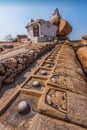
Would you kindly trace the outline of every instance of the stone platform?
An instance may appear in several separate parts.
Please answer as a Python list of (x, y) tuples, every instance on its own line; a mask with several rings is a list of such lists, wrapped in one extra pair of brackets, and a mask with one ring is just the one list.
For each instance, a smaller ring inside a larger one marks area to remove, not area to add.
[[(9, 94), (9, 90), (6, 97), (5, 98), (1, 98), (0, 119), (0, 130), (87, 130), (87, 86), (86, 77), (73, 49), (71, 46), (63, 44), (58, 44), (53, 50), (42, 56), (42, 58), (36, 61), (38, 63), (36, 67), (30, 69), (26, 79), (23, 83), (16, 86), (16, 89), (10, 91), (10, 97)], [(29, 104), (30, 108), (30, 109), (29, 113), (22, 115), (24, 114), (19, 114), (17, 110), (18, 105), (21, 101), (25, 101)]]

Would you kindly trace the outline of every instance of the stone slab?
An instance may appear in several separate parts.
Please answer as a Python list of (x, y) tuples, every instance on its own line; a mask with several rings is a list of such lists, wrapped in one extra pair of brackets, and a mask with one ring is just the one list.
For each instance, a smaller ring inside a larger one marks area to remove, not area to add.
[(87, 97), (80, 95), (67, 91), (62, 90), (50, 87), (47, 87), (38, 104), (38, 111), (43, 114), (59, 119), (61, 119), (65, 121), (71, 122), (73, 123), (84, 127), (87, 128)]
[[(25, 89), (29, 90), (33, 90), (41, 92), (43, 91), (45, 87), (45, 83), (46, 79), (37, 77), (38, 76), (34, 77), (36, 76), (32, 76), (29, 80), (24, 87)], [(39, 82), (40, 85), (37, 87), (33, 86), (33, 82), (35, 82), (35, 81)]]
[(87, 130), (84, 128), (79, 127), (81, 126), (77, 126), (73, 124), (64, 122), (64, 121), (57, 120), (46, 116), (45, 115), (37, 114), (34, 118), (32, 123), (29, 129), (27, 130)]
[(66, 59), (65, 62), (60, 63), (59, 61), (56, 66), (58, 68), (62, 68), (60, 67), (65, 68), (66, 68), (74, 71), (78, 73), (83, 74), (83, 72), (81, 68), (81, 67), (76, 64), (69, 62), (68, 63)]
[[(32, 119), (35, 115), (37, 112), (37, 103), (39, 99), (39, 97), (32, 94), (33, 93), (28, 94), (28, 95), (24, 93), (20, 93), (18, 97), (17, 96), (15, 100), (10, 107), (5, 112), (0, 118), (1, 121), (6, 124), (6, 126), (8, 125), (14, 129), (17, 130), (27, 130), (30, 125), (32, 121)], [(25, 101), (30, 105), (30, 109), (29, 113), (23, 115), (18, 113), (17, 110), (18, 105), (21, 101)]]
[(75, 93), (81, 94), (82, 95), (87, 96), (87, 85), (85, 80), (82, 81), (82, 80), (75, 79), (68, 76), (65, 77), (57, 74), (52, 74), (52, 75), (49, 80), (47, 84), (49, 85), (53, 85), (54, 87), (61, 88), (71, 91)]
[(76, 79), (80, 80), (85, 81), (85, 79), (86, 79), (84, 74), (80, 74), (76, 72), (73, 70), (72, 70), (65, 68), (61, 68), (57, 67), (59, 68), (56, 67), (54, 71), (54, 74), (58, 74), (58, 75), (66, 77), (66, 76)]

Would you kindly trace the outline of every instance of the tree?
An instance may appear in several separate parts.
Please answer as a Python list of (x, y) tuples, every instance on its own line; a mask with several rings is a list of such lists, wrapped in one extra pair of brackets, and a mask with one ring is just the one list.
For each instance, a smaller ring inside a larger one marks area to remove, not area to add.
[(13, 42), (14, 40), (15, 39), (11, 36), (13, 35), (6, 35), (4, 39), (6, 42)]

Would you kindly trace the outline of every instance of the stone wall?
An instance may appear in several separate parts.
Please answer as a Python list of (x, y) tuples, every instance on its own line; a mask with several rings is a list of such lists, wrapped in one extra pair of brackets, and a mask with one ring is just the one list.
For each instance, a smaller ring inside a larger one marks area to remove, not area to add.
[(21, 39), (27, 38), (27, 35), (17, 35), (17, 41), (20, 42), (21, 42)]
[(38, 43), (43, 42), (47, 42), (55, 40), (54, 39), (54, 37), (50, 36), (46, 36), (44, 37), (32, 37), (31, 40), (33, 43), (37, 43), (40, 42)]
[(26, 53), (23, 53), (14, 57), (10, 58), (6, 60), (2, 60), (0, 63), (0, 87), (1, 87), (3, 83), (11, 83), (15, 81), (15, 77), (20, 73), (27, 67), (33, 63), (37, 58), (48, 51), (49, 51), (53, 48), (54, 48), (57, 43), (58, 42), (53, 42), (51, 43), (47, 43), (41, 44), (36, 47), (36, 46), (31, 49)]
[(50, 22), (42, 20), (38, 20), (41, 22), (37, 23), (37, 21), (34, 21), (34, 22), (35, 26), (39, 26), (39, 36), (37, 35), (38, 36), (34, 36), (33, 27), (34, 26), (32, 23), (32, 25), (27, 27), (27, 31), (28, 35), (27, 33), (29, 40), (30, 38), (32, 42), (36, 43), (40, 42), (44, 42), (53, 41), (53, 40), (56, 36), (57, 31), (57, 27), (56, 26), (51, 24)]
[(27, 28), (27, 35), (30, 40), (33, 36), (33, 27), (31, 26)]
[(57, 29), (57, 27), (53, 25), (48, 22), (46, 22), (40, 25), (40, 30), (41, 36), (39, 37), (44, 36), (56, 37)]

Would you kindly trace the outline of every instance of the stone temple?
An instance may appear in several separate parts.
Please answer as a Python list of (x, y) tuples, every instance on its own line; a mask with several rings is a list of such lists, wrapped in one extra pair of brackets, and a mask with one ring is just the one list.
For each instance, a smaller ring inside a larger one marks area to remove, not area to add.
[(27, 30), (28, 38), (31, 39), (32, 42), (36, 43), (41, 42), (52, 41), (56, 38), (57, 28), (54, 24), (53, 26), (49, 21), (41, 20), (43, 19), (39, 19), (37, 20), (33, 21), (35, 20), (31, 20), (31, 23), (27, 24), (26, 28)]
[(66, 20), (62, 19), (57, 8), (56, 10), (55, 8), (54, 12), (50, 18), (49, 21), (46, 21), (41, 19), (35, 20), (31, 19), (31, 22), (26, 25), (28, 40), (29, 38), (32, 42), (36, 43), (41, 42), (46, 42), (55, 40), (57, 38), (62, 39), (66, 38), (66, 37), (72, 30), (72, 28)]

